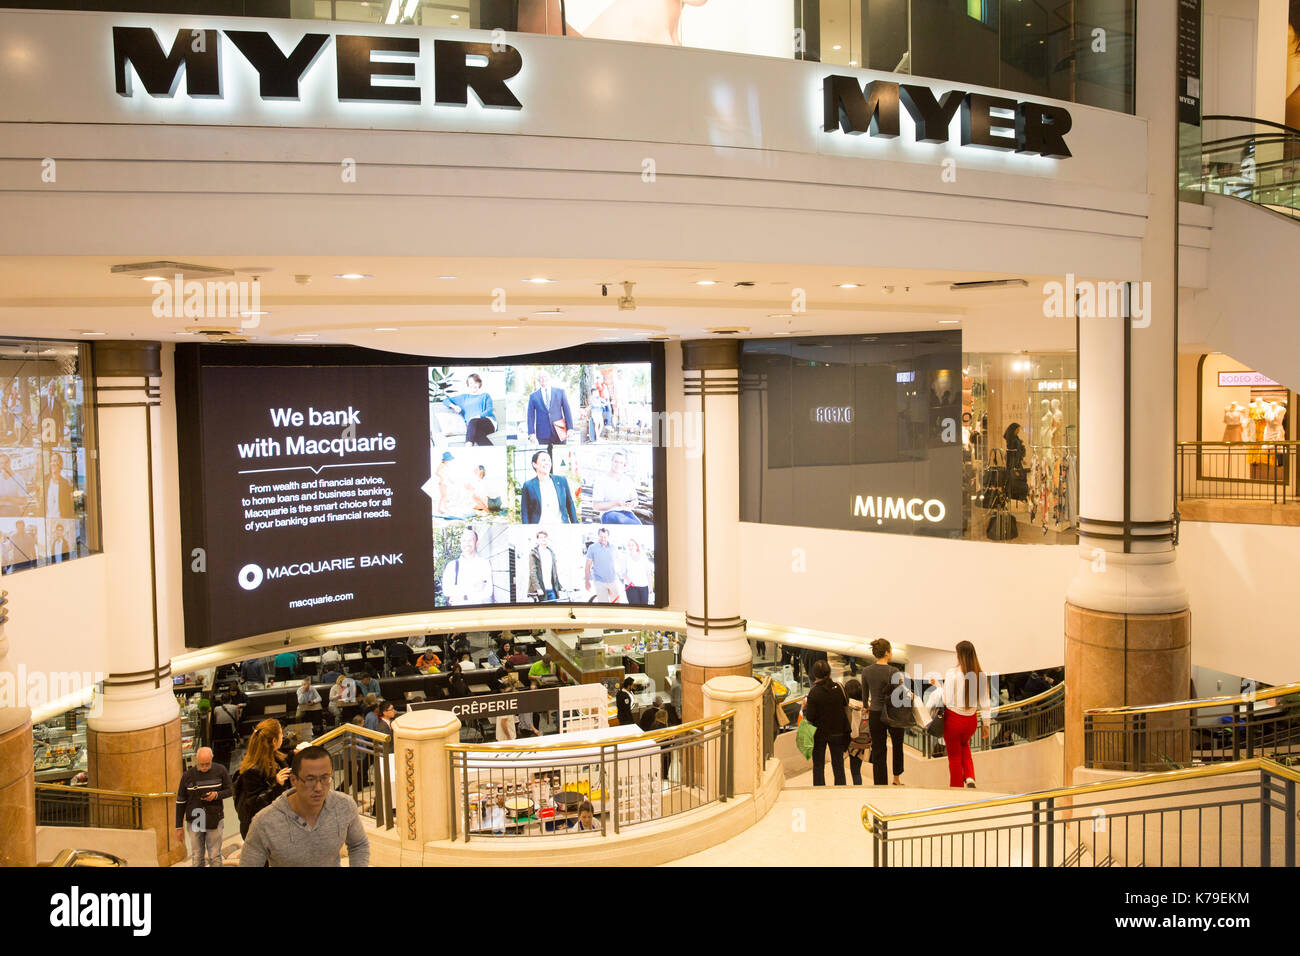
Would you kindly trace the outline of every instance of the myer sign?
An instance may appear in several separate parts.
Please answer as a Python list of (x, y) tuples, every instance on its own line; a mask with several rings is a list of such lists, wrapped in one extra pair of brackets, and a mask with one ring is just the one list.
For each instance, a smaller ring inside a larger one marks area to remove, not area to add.
[(879, 80), (869, 81), (864, 88), (854, 76), (830, 75), (823, 82), (823, 131), (888, 138), (900, 136), (900, 104), (913, 119), (916, 142), (947, 143), (951, 119), (960, 111), (960, 145), (1061, 158), (1072, 156), (1063, 138), (1073, 125), (1069, 112), (1061, 107), (953, 89), (938, 98), (928, 86)]
[[(267, 32), (254, 30), (178, 29), (167, 49), (151, 27), (112, 27), (116, 93), (127, 98), (136, 94), (134, 75), (151, 97), (175, 98), (183, 73), (189, 98), (223, 98), (223, 69), (230, 57), (222, 57), (223, 39), (238, 51), (245, 65), (257, 73), (261, 100), (299, 100), (301, 82), (331, 41), (335, 44), (337, 101), (421, 104), (423, 91), (416, 81), (416, 64), (421, 52), (419, 37), (303, 33), (290, 50), (282, 49)], [(434, 39), (433, 44), (434, 106), (467, 106), (471, 89), (484, 107), (518, 110), (522, 105), (505, 82), (520, 73), (523, 61), (518, 50), (506, 44)]]
[(905, 499), (898, 497), (893, 498), (880, 496), (855, 496), (852, 511), (853, 516), (875, 518), (880, 522), (887, 519), (908, 520), (915, 522), (925, 521), (933, 523), (942, 522), (946, 514), (946, 506), (937, 499), (924, 500), (919, 498)]

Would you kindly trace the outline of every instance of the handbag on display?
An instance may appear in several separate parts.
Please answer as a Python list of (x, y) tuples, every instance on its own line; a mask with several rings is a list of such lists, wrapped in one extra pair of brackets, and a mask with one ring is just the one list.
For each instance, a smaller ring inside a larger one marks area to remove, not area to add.
[(1018, 537), (1018, 527), (1016, 517), (1005, 510), (998, 510), (989, 516), (986, 528), (986, 535), (989, 540), (998, 541), (1013, 540)]

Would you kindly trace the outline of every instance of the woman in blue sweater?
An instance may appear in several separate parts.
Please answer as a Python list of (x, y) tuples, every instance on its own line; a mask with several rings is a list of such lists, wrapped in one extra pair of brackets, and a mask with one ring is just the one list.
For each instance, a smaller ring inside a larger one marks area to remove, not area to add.
[(443, 402), (457, 411), (466, 422), (466, 443), (471, 445), (490, 446), (489, 435), (495, 432), (497, 426), (491, 396), (482, 390), (482, 379), (477, 373), (470, 373), (466, 379), (466, 392), (446, 397)]

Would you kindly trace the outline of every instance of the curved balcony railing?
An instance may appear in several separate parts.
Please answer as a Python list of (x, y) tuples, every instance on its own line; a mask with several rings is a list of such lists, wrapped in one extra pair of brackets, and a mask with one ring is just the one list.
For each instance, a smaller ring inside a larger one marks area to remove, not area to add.
[(1241, 694), (1145, 706), (1091, 709), (1084, 712), (1084, 762), (1088, 768), (1140, 772), (1164, 770), (1265, 756), (1284, 764), (1300, 764), (1300, 682)]
[[(1039, 694), (1023, 700), (1001, 705), (992, 709), (985, 732), (976, 734), (970, 738), (970, 749), (975, 752), (988, 751), (1042, 740), (1064, 729), (1065, 684), (1058, 684)], [(905, 731), (904, 744), (917, 750), (926, 758), (945, 756), (943, 739), (933, 737), (922, 728), (914, 727)]]
[(521, 740), (510, 747), (460, 744), (448, 746), (452, 795), (452, 839), (574, 837), (616, 834), (625, 828), (660, 820), (734, 797), (734, 710), (720, 715), (627, 738), (535, 746)]
[(1284, 504), (1297, 501), (1297, 472), (1294, 456), (1300, 452), (1300, 441), (1253, 442), (1185, 441), (1176, 445), (1179, 500), (1239, 500)]
[(1300, 217), (1300, 131), (1284, 125), (1253, 118), (1213, 114), (1202, 117), (1201, 142), (1183, 148), (1180, 183), (1182, 189), (1215, 193), (1245, 200), (1292, 217)]

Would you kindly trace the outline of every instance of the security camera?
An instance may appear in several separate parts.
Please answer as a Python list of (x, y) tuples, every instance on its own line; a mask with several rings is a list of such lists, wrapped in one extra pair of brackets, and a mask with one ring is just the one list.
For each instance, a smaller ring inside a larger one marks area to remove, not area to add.
[(619, 298), (617, 303), (619, 311), (634, 311), (637, 306), (631, 290), (636, 283), (629, 281), (625, 281), (622, 283), (625, 295)]

